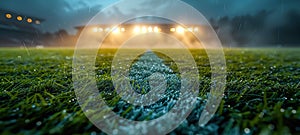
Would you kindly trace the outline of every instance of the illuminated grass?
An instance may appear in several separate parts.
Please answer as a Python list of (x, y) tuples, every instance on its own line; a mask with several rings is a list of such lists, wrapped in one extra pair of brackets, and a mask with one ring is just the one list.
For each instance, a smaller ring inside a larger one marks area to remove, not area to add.
[[(210, 71), (209, 62), (204, 50), (191, 50), (199, 69), (200, 77), (200, 91), (198, 103), (196, 107), (189, 117), (175, 130), (170, 134), (179, 133), (208, 133), (231, 134), (234, 132), (243, 134), (247, 133), (254, 134), (263, 133), (268, 134), (275, 134), (300, 133), (300, 81), (300, 49), (225, 49), (227, 63), (228, 73), (225, 96), (217, 113), (207, 126), (203, 128), (198, 126), (197, 123), (210, 86)], [(73, 50), (44, 49), (40, 50), (32, 49), (27, 50), (23, 49), (0, 49), (0, 56), (0, 133), (3, 134), (68, 134), (87, 134), (102, 132), (92, 125), (84, 115), (76, 101), (72, 86), (71, 70)], [(115, 50), (106, 50), (99, 55), (96, 67), (98, 86), (103, 90), (112, 90), (110, 74), (110, 66)], [(171, 69), (176, 70), (176, 65), (168, 58), (160, 54), (156, 55), (165, 60), (165, 65), (168, 65)], [(116, 105), (118, 99), (112, 97), (108, 98), (111, 105)], [(121, 113), (124, 117), (129, 116), (130, 108)], [(154, 113), (148, 113), (149, 118)]]

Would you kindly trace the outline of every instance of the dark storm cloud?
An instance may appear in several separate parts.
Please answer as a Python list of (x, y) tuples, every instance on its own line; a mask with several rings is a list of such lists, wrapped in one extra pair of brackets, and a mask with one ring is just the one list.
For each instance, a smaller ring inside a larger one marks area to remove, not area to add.
[[(209, 20), (215, 20), (212, 23), (217, 26), (219, 35), (224, 42), (231, 45), (238, 44), (257, 44), (300, 44), (299, 33), (299, 26), (300, 0), (204, 0), (183, 0), (198, 10)], [(21, 13), (43, 18), (46, 20), (42, 26), (43, 31), (47, 31), (54, 32), (60, 29), (66, 29), (68, 32), (75, 33), (74, 27), (80, 25), (84, 25), (98, 12), (109, 4), (116, 2), (118, 0), (53, 0), (49, 1), (43, 0), (1, 0), (0, 7), (6, 9)], [(164, 5), (156, 5), (148, 1), (148, 4), (142, 3), (140, 8), (151, 9), (155, 8), (157, 12), (162, 11), (168, 6)], [(116, 9), (115, 12), (124, 11), (118, 14), (134, 14), (134, 10), (126, 12), (124, 10)], [(129, 4), (123, 6), (130, 6), (130, 2)], [(114, 12), (109, 14), (114, 15)], [(111, 17), (108, 13), (108, 17)]]

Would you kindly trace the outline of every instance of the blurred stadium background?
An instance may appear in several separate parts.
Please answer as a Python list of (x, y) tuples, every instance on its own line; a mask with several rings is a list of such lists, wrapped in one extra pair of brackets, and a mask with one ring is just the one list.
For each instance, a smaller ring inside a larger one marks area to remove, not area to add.
[[(298, 6), (299, 1), (278, 2), (270, 1), (260, 2), (256, 1), (248, 2), (238, 2), (234, 1), (223, 2), (219, 1), (213, 2), (204, 1), (201, 3), (194, 1), (185, 1), (201, 12), (209, 21), (218, 35), (224, 47), (299, 47), (300, 41), (299, 39), (300, 35), (300, 15)], [(43, 2), (27, 2), (17, 0), (13, 1), (3, 1), (0, 7), (0, 47), (74, 47), (81, 32), (88, 20), (97, 13), (105, 6), (105, 2), (68, 2), (64, 1), (58, 2), (50, 2), (45, 5)], [(193, 31), (201, 31), (205, 34), (205, 26), (201, 26), (193, 24), (189, 24), (184, 28), (174, 23), (165, 21), (159, 22), (155, 21), (151, 22), (147, 22), (130, 23), (126, 23), (121, 26), (107, 26), (107, 24), (97, 24), (86, 27), (96, 34), (101, 34), (111, 29), (112, 35), (106, 40), (116, 42), (106, 47), (115, 47), (114, 44), (122, 37), (126, 37), (139, 32), (141, 33), (162, 32), (172, 34), (181, 40), (188, 43), (192, 47), (198, 46), (190, 32)], [(123, 35), (116, 39), (116, 33)], [(33, 10), (28, 9), (32, 6)], [(107, 6), (112, 3), (106, 3)], [(246, 8), (239, 8), (247, 6)], [(211, 9), (204, 8), (211, 7)]]

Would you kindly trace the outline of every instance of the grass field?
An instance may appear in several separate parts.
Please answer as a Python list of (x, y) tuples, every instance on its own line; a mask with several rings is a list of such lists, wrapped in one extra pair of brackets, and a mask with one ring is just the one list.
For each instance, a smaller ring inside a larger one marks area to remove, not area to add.
[[(199, 100), (195, 108), (186, 120), (170, 134), (279, 134), (300, 134), (300, 49), (279, 49), (267, 48), (265, 49), (224, 49), (227, 67), (227, 81), (225, 95), (216, 114), (205, 127), (200, 127), (197, 123), (210, 87), (210, 69), (209, 60), (204, 50), (190, 50), (197, 64), (200, 75), (200, 89)], [(98, 129), (86, 118), (76, 100), (72, 82), (72, 57), (74, 49), (23, 49), (1, 48), (0, 55), (0, 134), (98, 134), (96, 133), (105, 134)], [(116, 50), (106, 50), (99, 54), (96, 62), (97, 84), (99, 89), (104, 92), (113, 88), (110, 76), (110, 68), (113, 57)], [(131, 117), (134, 113), (129, 105), (124, 104), (120, 108), (120, 102), (114, 101), (115, 97), (108, 97), (106, 101), (112, 100), (111, 106), (115, 106), (114, 111), (125, 118), (139, 120), (153, 119), (163, 114), (154, 111), (145, 113), (135, 117)], [(176, 71), (176, 65), (168, 58), (160, 54), (155, 54), (159, 57), (174, 71)]]

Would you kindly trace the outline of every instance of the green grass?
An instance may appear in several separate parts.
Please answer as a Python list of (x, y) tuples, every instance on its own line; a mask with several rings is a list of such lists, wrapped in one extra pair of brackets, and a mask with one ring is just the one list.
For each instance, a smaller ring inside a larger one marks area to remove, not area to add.
[[(235, 133), (240, 134), (300, 134), (300, 53), (300, 49), (224, 49), (227, 65), (227, 81), (225, 95), (217, 112), (206, 127), (198, 127), (197, 121), (210, 86), (210, 68), (209, 61), (204, 50), (191, 50), (199, 69), (200, 77), (200, 92), (199, 96), (204, 100), (199, 102), (188, 118), (176, 129), (171, 134), (189, 133), (218, 134), (231, 134)], [(72, 61), (73, 49), (64, 50), (54, 49), (0, 49), (0, 134), (82, 134), (101, 133), (85, 116), (76, 100), (72, 82)], [(105, 50), (99, 55), (96, 64), (97, 82), (98, 88), (104, 91), (108, 91), (112, 89), (110, 74), (110, 65), (116, 50)], [(172, 60), (158, 53), (156, 55), (165, 60), (165, 64), (176, 72), (176, 65)], [(115, 111), (120, 111), (119, 114), (126, 118), (130, 118), (128, 114), (132, 113), (133, 108), (127, 106), (127, 110), (121, 111), (116, 106)], [(119, 99), (112, 96), (107, 98), (107, 102), (114, 107)], [(151, 113), (147, 113), (148, 117), (143, 117), (144, 121), (156, 114)], [(131, 119), (140, 119), (136, 117)]]

